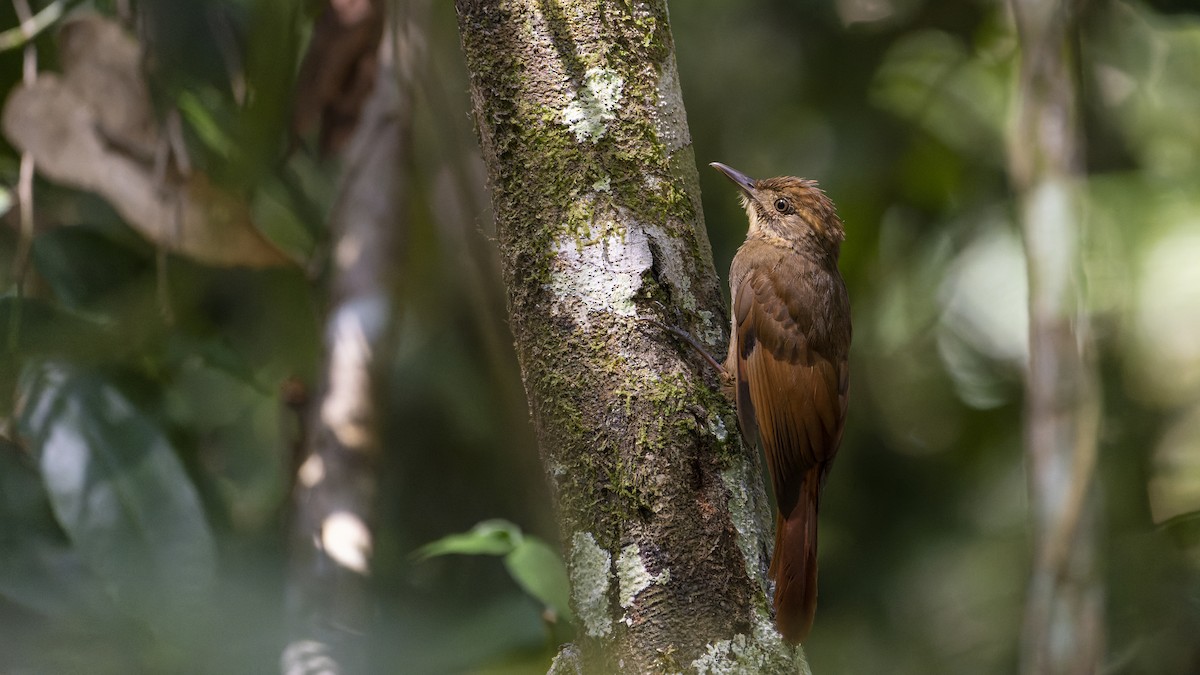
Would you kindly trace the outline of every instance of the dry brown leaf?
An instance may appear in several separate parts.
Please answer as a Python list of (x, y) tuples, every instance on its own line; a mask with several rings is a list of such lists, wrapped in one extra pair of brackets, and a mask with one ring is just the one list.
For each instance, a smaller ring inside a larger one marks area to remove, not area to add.
[(142, 74), (142, 52), (140, 44), (118, 24), (95, 15), (85, 15), (66, 22), (58, 31), (57, 44), (66, 86), (82, 97), (93, 112), (105, 137), (136, 156), (148, 159), (153, 157), (159, 141), (159, 129), (148, 86)]
[(256, 230), (246, 201), (212, 184), (201, 172), (185, 177), (154, 170), (153, 158), (161, 138), (149, 92), (141, 73), (141, 48), (120, 26), (98, 15), (85, 15), (69, 20), (62, 29), (60, 44), (65, 74), (42, 73), (33, 85), (16, 87), (5, 103), (2, 122), (4, 135), (18, 149), (31, 153), (41, 174), (57, 182), (98, 193), (134, 228), (165, 249), (214, 265), (263, 267), (289, 263), (288, 258)]

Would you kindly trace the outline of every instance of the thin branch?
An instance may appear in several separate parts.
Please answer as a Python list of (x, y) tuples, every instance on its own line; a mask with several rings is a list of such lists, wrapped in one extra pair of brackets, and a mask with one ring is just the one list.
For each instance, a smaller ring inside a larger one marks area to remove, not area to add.
[[(404, 237), (409, 141), (409, 87), (394, 67), (386, 40), (380, 49), (382, 63), (356, 129), (345, 149), (343, 179), (331, 218), (333, 241), (332, 301), (326, 321), (326, 355), (321, 392), (308, 415), (305, 455), (296, 475), (292, 532), (292, 560), (288, 586), (289, 642), (282, 655), (281, 670), (288, 675), (322, 672), (359, 673), (368, 671), (366, 638), (374, 615), (369, 584), (372, 573), (379, 470), (383, 448), (381, 413), (387, 357), (392, 350), (395, 277)], [(389, 25), (399, 26), (401, 12), (397, 11)], [(383, 12), (384, 2), (374, 2), (374, 11)]]
[(1072, 3), (1061, 0), (1010, 0), (1022, 51), (1014, 124), (1009, 145), (1010, 172), (1018, 193), (1029, 277), (1030, 361), (1026, 379), (1026, 450), (1033, 529), (1034, 559), (1023, 626), (1021, 670), (1025, 673), (1062, 675), (1098, 672), (1104, 654), (1103, 591), (1098, 564), (1096, 470), (1101, 407), (1088, 313), (1082, 287), (1083, 200), (1081, 194), (1082, 137), (1079, 130), (1073, 46), (1075, 25)]
[(14, 0), (14, 5), (17, 9), (18, 17), (21, 22), (19, 26), (0, 32), (0, 52), (6, 51), (24, 46), (30, 43), (43, 31), (55, 23), (64, 13), (69, 3), (64, 0), (57, 0), (44, 8), (35, 15), (31, 12), (27, 0)]
[[(23, 298), (33, 238), (35, 232), (33, 188), (36, 165), (31, 152), (23, 152), (20, 160), (17, 190), (20, 227), (18, 243), (13, 268), (15, 288), (18, 300)], [(25, 43), (22, 80), (25, 87), (31, 87), (37, 81), (38, 57), (36, 48), (31, 40)], [(19, 343), (22, 303), (17, 302), (9, 324), (7, 344), (9, 352), (14, 351)], [(13, 0), (13, 6), (21, 23), (20, 30), (29, 30), (35, 17), (27, 0)]]

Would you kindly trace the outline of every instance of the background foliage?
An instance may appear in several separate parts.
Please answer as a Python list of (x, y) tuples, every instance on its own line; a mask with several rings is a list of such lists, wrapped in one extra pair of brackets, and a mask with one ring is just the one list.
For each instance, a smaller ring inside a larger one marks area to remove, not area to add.
[[(0, 419), (0, 670), (44, 672), (270, 672), (283, 642), (284, 528), (299, 421), (284, 392), (311, 380), (317, 363), (328, 242), (324, 221), (337, 189), (338, 165), (287, 135), (291, 86), (316, 9), (277, 0), (144, 0), (136, 4), (154, 111), (163, 119), (178, 110), (193, 164), (219, 188), (247, 202), (257, 228), (295, 264), (236, 269), (169, 253), (94, 195), (38, 178), (27, 275), (15, 201), (21, 153), (6, 143), (0, 150), (6, 228), (0, 228), (0, 345)], [(698, 162), (723, 161), (755, 176), (789, 173), (819, 178), (848, 225), (842, 265), (855, 309), (850, 426), (822, 509), (822, 604), (808, 650), (814, 672), (1012, 672), (1029, 555), (1020, 434), (1021, 372), (1027, 357), (1024, 264), (1004, 157), (1017, 53), (1006, 5), (995, 1), (935, 2), (924, 0), (691, 0), (671, 5), (677, 57)], [(418, 14), (425, 36), (415, 110), (417, 151), (402, 304), (377, 559), (377, 654), (386, 672), (540, 672), (569, 630), (553, 589), (532, 589), (520, 561), (548, 570), (543, 542), (556, 537), (508, 334), (451, 2), (431, 2)], [(1200, 12), (1189, 3), (1096, 0), (1084, 5), (1078, 70), (1088, 149), (1086, 289), (1099, 334), (1105, 415), (1100, 462), (1111, 672), (1184, 673), (1200, 670), (1198, 579), (1200, 567), (1200, 159)], [(726, 271), (746, 226), (731, 189), (716, 173), (700, 174), (717, 270)], [(21, 80), (22, 49), (0, 52), (0, 84), (8, 92)], [(42, 71), (62, 69), (51, 29), (35, 40)], [(417, 555), (420, 546), (494, 518), (473, 533)], [(0, 4), (0, 29), (18, 24), (13, 8)], [(124, 4), (98, 1), (84, 8), (111, 14)]]

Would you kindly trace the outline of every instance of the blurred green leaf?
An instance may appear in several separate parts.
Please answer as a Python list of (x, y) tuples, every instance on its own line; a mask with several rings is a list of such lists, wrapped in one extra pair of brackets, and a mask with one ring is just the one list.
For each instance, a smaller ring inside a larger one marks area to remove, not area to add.
[(49, 503), (37, 471), (19, 447), (7, 439), (0, 438), (0, 518), (8, 526), (0, 529), (0, 542), (5, 542), (22, 530), (39, 530), (52, 531), (56, 529), (49, 508)]
[(98, 604), (98, 587), (54, 520), (47, 495), (37, 470), (16, 445), (0, 438), (0, 597), (43, 616), (78, 616), (84, 608)]
[[(197, 486), (207, 497), (219, 496), (229, 526), (239, 531), (274, 530), (281, 502), (285, 502), (288, 484), (278, 451), (287, 443), (280, 422), (281, 404), (275, 391), (258, 385), (252, 372), (235, 369), (238, 355), (218, 338), (205, 340), (197, 338), (185, 342), (194, 351), (182, 353), (170, 368), (171, 374), (160, 397), (169, 428), (183, 430), (197, 445), (206, 462), (206, 471), (196, 476)], [(171, 348), (178, 346), (173, 338)]]
[(28, 367), (22, 379), (24, 404), (19, 427), (33, 446), (54, 514), (84, 561), (104, 582), (119, 603), (140, 617), (167, 621), (200, 608), (212, 590), (216, 569), (215, 545), (197, 493), (164, 432), (104, 377), (54, 363)]
[(1190, 534), (1191, 540), (1195, 543), (1200, 543), (1200, 511), (1192, 511), (1179, 514), (1165, 520), (1157, 525), (1158, 529), (1170, 531), (1183, 532)]
[(288, 128), (292, 99), (292, 89), (300, 44), (301, 4), (284, 0), (263, 0), (252, 3), (247, 26), (256, 39), (246, 42), (245, 73), (247, 92), (251, 91), (232, 135), (243, 159), (237, 168), (238, 181), (256, 185), (272, 170), (287, 141), (287, 135), (282, 131)]
[(1134, 1), (1099, 5), (1094, 30), (1088, 37), (1093, 43), (1091, 51), (1095, 56), (1094, 75), (1099, 95), (1130, 144), (1130, 148), (1139, 158), (1147, 174), (1193, 176), (1200, 166), (1195, 149), (1200, 140), (1200, 117), (1194, 113), (1200, 103), (1200, 69), (1196, 65), (1200, 55), (1200, 22), (1164, 17)]
[(168, 358), (175, 364), (175, 368), (184, 370), (201, 365), (217, 370), (262, 394), (271, 394), (271, 388), (262, 382), (246, 358), (234, 348), (224, 336), (200, 336), (178, 333), (171, 335), (167, 347)]
[(502, 519), (482, 521), (466, 533), (449, 535), (422, 547), (416, 554), (422, 559), (449, 554), (482, 555), (505, 555), (504, 563), (510, 575), (524, 591), (569, 623), (573, 618), (569, 606), (569, 581), (565, 565), (557, 552), (543, 540), (523, 533), (517, 525)]
[(116, 240), (97, 229), (84, 226), (54, 228), (40, 235), (34, 240), (31, 252), (33, 262), (38, 271), (65, 305), (76, 308), (86, 307), (102, 297), (151, 272), (153, 263), (146, 251), (135, 250), (125, 243)]
[(557, 551), (540, 539), (527, 535), (505, 558), (506, 567), (510, 574), (525, 591), (544, 605), (554, 610), (558, 616), (569, 622), (574, 621), (569, 605), (570, 584), (566, 568)]
[(210, 150), (225, 159), (231, 158), (235, 150), (234, 142), (219, 121), (215, 117), (213, 111), (221, 98), (213, 92), (208, 91), (197, 93), (185, 90), (179, 94), (176, 102), (180, 110), (197, 135)]
[(12, 296), (0, 297), (0, 333), (8, 342), (8, 347), (24, 355), (62, 355), (95, 356), (111, 341), (112, 335), (109, 325), (85, 315), (36, 298), (19, 298)]
[(416, 555), (421, 559), (451, 554), (478, 555), (506, 555), (512, 552), (524, 537), (519, 527), (512, 523), (501, 519), (482, 521), (466, 533), (452, 534), (425, 545), (418, 550)]
[(927, 132), (968, 158), (995, 165), (1003, 166), (1003, 136), (1006, 120), (1010, 59), (997, 60), (995, 54), (984, 56), (969, 51), (958, 37), (940, 31), (926, 30), (906, 35), (897, 40), (886, 55), (871, 87), (871, 98), (875, 104), (919, 125)]
[(251, 206), (255, 222), (266, 237), (281, 248), (300, 259), (312, 254), (317, 230), (311, 223), (319, 223), (322, 214), (312, 215), (311, 197), (306, 196), (299, 204), (293, 191), (282, 179), (265, 180), (255, 194)]

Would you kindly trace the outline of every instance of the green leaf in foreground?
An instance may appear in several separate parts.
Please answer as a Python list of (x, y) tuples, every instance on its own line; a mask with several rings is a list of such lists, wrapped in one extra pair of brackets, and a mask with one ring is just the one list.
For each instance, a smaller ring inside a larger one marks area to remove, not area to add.
[(467, 532), (449, 535), (421, 547), (416, 554), (421, 560), (433, 557), (450, 554), (479, 555), (505, 555), (511, 552), (523, 536), (519, 527), (505, 520), (495, 519), (481, 522)]
[(53, 512), (85, 564), (102, 579), (112, 595), (130, 612), (158, 623), (189, 616), (207, 600), (215, 579), (215, 545), (198, 494), (164, 432), (114, 385), (98, 374), (78, 371), (59, 364), (49, 363), (28, 368), (23, 379), (24, 404), (19, 424), (36, 456)]
[(524, 534), (517, 525), (502, 519), (482, 521), (468, 532), (449, 535), (421, 547), (416, 554), (420, 559), (452, 554), (504, 556), (504, 563), (510, 575), (524, 591), (568, 622), (573, 620), (569, 605), (569, 581), (564, 563), (555, 549), (539, 538)]
[(545, 542), (538, 538), (526, 535), (522, 540), (505, 558), (506, 567), (510, 574), (527, 593), (551, 609), (560, 617), (569, 623), (574, 619), (569, 606), (569, 580), (565, 566), (559, 554)]

